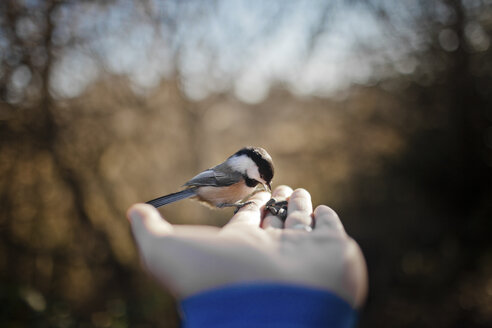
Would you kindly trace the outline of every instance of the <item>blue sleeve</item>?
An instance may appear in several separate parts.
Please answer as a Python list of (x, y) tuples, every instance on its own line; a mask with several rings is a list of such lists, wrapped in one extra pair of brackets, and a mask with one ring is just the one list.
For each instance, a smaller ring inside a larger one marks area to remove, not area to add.
[(317, 327), (344, 328), (355, 327), (357, 313), (348, 303), (329, 291), (301, 286), (282, 284), (256, 283), (233, 285), (196, 294), (181, 301), (182, 319), (182, 328), (224, 327), (233, 328), (259, 327), (306, 328)]

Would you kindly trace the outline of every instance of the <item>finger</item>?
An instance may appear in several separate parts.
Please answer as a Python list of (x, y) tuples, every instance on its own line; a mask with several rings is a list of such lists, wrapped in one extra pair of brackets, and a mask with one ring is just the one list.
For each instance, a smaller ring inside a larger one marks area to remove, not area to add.
[(323, 231), (334, 231), (342, 234), (346, 234), (345, 230), (341, 221), (335, 211), (329, 207), (324, 205), (321, 205), (316, 208), (314, 212), (315, 228), (316, 231), (320, 230)]
[(288, 214), (287, 218), (285, 222), (285, 228), (287, 229), (295, 227), (299, 225), (312, 226), (312, 211), (313, 211), (310, 194), (306, 190), (301, 188), (302, 189), (296, 189), (292, 194), (289, 200), (288, 207)]
[(272, 197), (277, 198), (279, 198), (276, 200), (284, 200), (291, 196), (291, 195), (293, 192), (292, 188), (288, 186), (284, 185), (283, 185), (276, 187), (272, 194)]
[(256, 226), (260, 227), (262, 208), (265, 204), (271, 197), (270, 193), (266, 192), (258, 192), (251, 197), (248, 201), (253, 203), (244, 206), (234, 215), (226, 226), (229, 227), (234, 226), (238, 224), (244, 224)]
[(127, 214), (128, 218), (131, 224), (133, 234), (138, 241), (144, 238), (149, 235), (160, 236), (172, 233), (173, 229), (172, 225), (162, 218), (157, 210), (153, 206), (146, 204), (136, 204), (129, 208)]
[[(262, 226), (264, 229), (269, 228), (281, 228), (284, 226), (284, 222), (277, 216), (272, 214), (268, 211), (262, 223)], [(274, 198), (278, 201), (283, 201), (290, 197), (294, 190), (288, 186), (282, 185), (279, 186), (273, 191), (272, 196)]]

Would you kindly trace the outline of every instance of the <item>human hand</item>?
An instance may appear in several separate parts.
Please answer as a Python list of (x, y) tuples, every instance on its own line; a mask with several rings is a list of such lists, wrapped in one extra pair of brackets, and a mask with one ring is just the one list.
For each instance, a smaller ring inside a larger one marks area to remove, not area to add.
[[(289, 186), (279, 186), (272, 195), (277, 199), (288, 199), (288, 216), (284, 224), (279, 218), (269, 214), (262, 218), (262, 207), (270, 198), (270, 194), (265, 192), (257, 193), (250, 199), (253, 203), (244, 207), (222, 228), (199, 226), (172, 225), (163, 219), (154, 207), (144, 204), (136, 204), (129, 209), (128, 214), (143, 263), (153, 276), (173, 292), (180, 299), (217, 287), (246, 282), (279, 282), (323, 289), (334, 292), (355, 307), (361, 306), (367, 292), (367, 275), (366, 266), (360, 249), (356, 242), (347, 235), (336, 213), (325, 205), (320, 206), (313, 212), (310, 194), (305, 189), (299, 189), (293, 192)], [(312, 231), (296, 229), (303, 226), (314, 226)]]

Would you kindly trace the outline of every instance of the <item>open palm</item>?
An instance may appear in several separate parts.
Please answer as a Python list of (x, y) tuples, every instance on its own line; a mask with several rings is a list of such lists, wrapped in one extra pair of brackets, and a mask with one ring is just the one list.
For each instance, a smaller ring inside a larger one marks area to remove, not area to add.
[(362, 254), (357, 244), (347, 236), (339, 219), (335, 212), (326, 206), (320, 206), (313, 212), (310, 194), (301, 188), (293, 192), (290, 187), (282, 186), (274, 191), (274, 197), (288, 199), (288, 216), (285, 222), (270, 214), (263, 217), (263, 206), (271, 196), (265, 192), (257, 193), (250, 199), (253, 203), (243, 208), (223, 227), (171, 225), (160, 216), (159, 212), (151, 206), (143, 204), (134, 205), (129, 211), (133, 232), (145, 266), (158, 281), (162, 283), (181, 299), (209, 289), (233, 284), (251, 282), (274, 282), (301, 285), (325, 289), (334, 292), (356, 307), (361, 305), (366, 293), (367, 285), (367, 274)]

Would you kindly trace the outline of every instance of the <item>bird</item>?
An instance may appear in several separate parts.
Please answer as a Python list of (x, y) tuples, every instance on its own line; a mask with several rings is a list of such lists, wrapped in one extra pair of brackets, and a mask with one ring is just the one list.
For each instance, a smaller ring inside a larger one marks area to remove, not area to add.
[(271, 184), (274, 174), (274, 168), (272, 159), (266, 150), (260, 147), (244, 147), (229, 157), (224, 162), (202, 172), (198, 174), (184, 184), (185, 189), (180, 191), (145, 202), (157, 208), (187, 198), (193, 198), (210, 207), (215, 208), (236, 207), (236, 213), (240, 208), (252, 202), (240, 202), (257, 190), (258, 184), (262, 184), (265, 190), (271, 192)]

